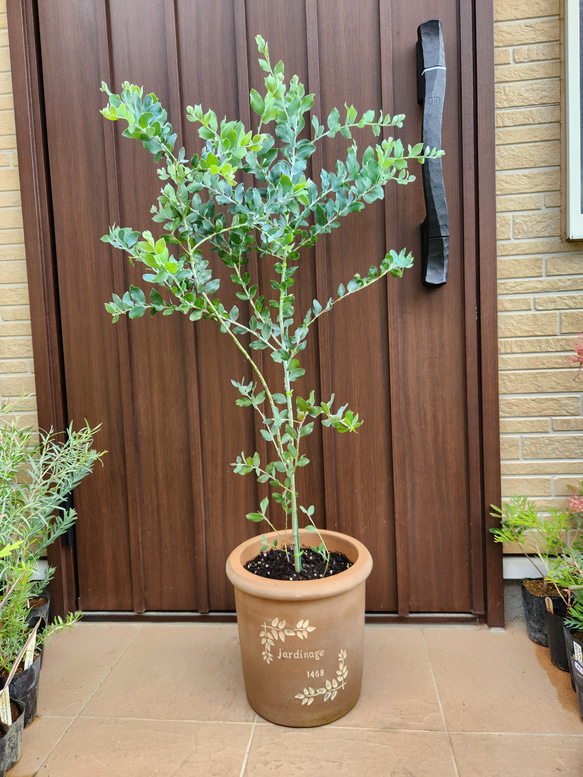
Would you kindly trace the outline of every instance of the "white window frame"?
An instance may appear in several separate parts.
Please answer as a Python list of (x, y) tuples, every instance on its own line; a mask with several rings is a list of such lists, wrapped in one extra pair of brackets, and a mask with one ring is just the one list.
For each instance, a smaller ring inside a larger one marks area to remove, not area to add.
[(564, 34), (565, 48), (566, 108), (566, 234), (568, 239), (583, 239), (583, 221), (582, 182), (583, 172), (581, 154), (581, 115), (582, 111), (581, 94), (582, 55), (580, 42), (581, 16), (583, 12), (583, 0), (565, 0), (565, 27)]

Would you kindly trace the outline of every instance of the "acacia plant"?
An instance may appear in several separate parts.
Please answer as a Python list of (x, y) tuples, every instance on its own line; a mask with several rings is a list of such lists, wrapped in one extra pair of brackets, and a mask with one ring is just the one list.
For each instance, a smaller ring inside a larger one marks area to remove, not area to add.
[[(216, 322), (252, 368), (253, 380), (232, 381), (240, 394), (237, 405), (253, 407), (262, 419), (261, 435), (270, 445), (274, 460), (263, 462), (259, 453), (239, 455), (233, 466), (237, 474), (255, 473), (259, 482), (271, 485), (271, 498), (284, 509), (286, 528), (291, 524), (295, 570), (301, 571), (298, 515), (303, 512), (312, 530), (314, 508), (299, 503), (295, 472), (309, 462), (302, 450), (302, 440), (313, 432), (315, 418), (341, 432), (354, 432), (363, 422), (345, 406), (332, 410), (333, 398), (317, 402), (314, 391), (303, 397), (296, 394), (294, 383), (305, 374), (300, 362), (306, 340), (316, 321), (339, 301), (389, 275), (400, 277), (414, 260), (406, 250), (391, 251), (364, 276), (355, 273), (328, 301), (315, 300), (309, 309), (298, 311), (292, 289), (302, 249), (315, 244), (318, 238), (339, 226), (341, 219), (384, 197), (384, 187), (390, 180), (403, 185), (414, 180), (407, 163), (437, 157), (443, 152), (417, 145), (407, 147), (383, 130), (403, 125), (404, 115), (389, 116), (369, 110), (359, 116), (354, 106), (345, 106), (344, 119), (335, 107), (323, 125), (315, 114), (311, 119), (311, 138), (305, 128), (314, 100), (295, 75), (286, 84), (283, 63), (271, 64), (267, 43), (258, 34), (259, 65), (266, 74), (264, 95), (252, 88), (249, 103), (259, 118), (257, 133), (248, 130), (241, 121), (219, 120), (214, 112), (198, 105), (187, 108), (188, 119), (196, 124), (203, 144), (201, 151), (188, 159), (184, 149), (174, 150), (176, 136), (157, 97), (126, 81), (119, 96), (102, 85), (109, 99), (102, 113), (106, 119), (127, 121), (123, 136), (139, 140), (161, 166), (157, 173), (163, 183), (152, 220), (164, 225), (160, 237), (115, 225), (102, 240), (128, 253), (130, 262), (145, 264), (144, 282), (153, 285), (148, 294), (134, 285), (121, 298), (116, 294), (106, 308), (115, 321), (124, 313), (130, 317), (181, 312), (194, 321), (204, 318)], [(350, 141), (344, 158), (331, 170), (319, 170), (319, 184), (309, 175), (308, 166), (319, 143), (339, 133)], [(240, 303), (227, 310), (219, 296), (221, 283), (205, 246), (227, 266)], [(271, 260), (274, 273), (269, 290), (261, 289), (248, 261), (254, 251), (260, 261)], [(259, 352), (264, 350), (281, 369), (279, 386), (268, 385)], [(367, 128), (383, 140), (359, 153), (352, 133)], [(270, 500), (267, 496), (248, 519), (274, 526), (268, 512)], [(253, 175), (255, 185), (245, 188), (241, 173)]]

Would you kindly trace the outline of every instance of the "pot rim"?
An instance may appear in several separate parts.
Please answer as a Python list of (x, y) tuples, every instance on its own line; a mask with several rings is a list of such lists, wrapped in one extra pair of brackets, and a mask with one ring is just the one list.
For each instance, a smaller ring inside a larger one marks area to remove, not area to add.
[[(256, 536), (243, 542), (232, 551), (226, 562), (226, 572), (228, 578), (234, 586), (248, 594), (275, 600), (294, 600), (303, 601), (333, 597), (356, 587), (365, 581), (370, 574), (373, 564), (371, 554), (363, 543), (348, 535), (328, 530), (319, 530), (329, 550), (333, 552), (344, 552), (354, 564), (348, 569), (336, 575), (321, 579), (302, 581), (272, 580), (255, 575), (244, 568), (244, 564), (258, 555), (263, 544), (261, 536)], [(299, 531), (301, 540), (306, 540), (313, 544), (315, 534), (304, 529)], [(280, 536), (276, 531), (263, 535), (268, 541)]]

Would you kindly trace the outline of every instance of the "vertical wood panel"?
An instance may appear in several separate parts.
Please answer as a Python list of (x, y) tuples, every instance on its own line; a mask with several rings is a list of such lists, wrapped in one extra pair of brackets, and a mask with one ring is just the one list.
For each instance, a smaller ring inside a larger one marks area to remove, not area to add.
[[(108, 324), (102, 301), (112, 292), (114, 278), (107, 250), (99, 239), (109, 219), (105, 156), (100, 122), (95, 120), (101, 106), (101, 97), (96, 87), (99, 82), (99, 63), (95, 8), (93, 0), (70, 1), (50, 5), (41, 4), (39, 9), (45, 102), (64, 360), (69, 418), (78, 423), (85, 418), (93, 425), (104, 423), (98, 444), (108, 450), (104, 468), (98, 467), (76, 490), (75, 499), (80, 518), (77, 524), (77, 555), (82, 608), (131, 610), (133, 606), (127, 506), (127, 476), (125, 465), (117, 334)], [(70, 100), (71, 93), (83, 95), (83, 100)]]
[(411, 612), (470, 612), (467, 444), (463, 277), (462, 222), (459, 176), (459, 63), (457, 55), (458, 24), (456, 3), (443, 4), (430, 0), (413, 0), (406, 4), (394, 3), (392, 13), (394, 112), (404, 112), (407, 117), (403, 134), (406, 142), (415, 143), (421, 136), (421, 109), (416, 102), (416, 45), (418, 24), (434, 17), (442, 21), (446, 53), (447, 89), (443, 115), (444, 176), (450, 214), (450, 257), (448, 285), (430, 291), (421, 285), (419, 225), (425, 216), (420, 173), (417, 181), (397, 193), (396, 247), (407, 246), (417, 258), (415, 268), (404, 275), (403, 282), (391, 287), (390, 311), (392, 416), (395, 471), (395, 509), (398, 522), (408, 530), (409, 606)]
[[(334, 462), (325, 461), (327, 469), (333, 466), (332, 483), (337, 495), (338, 513), (335, 517), (335, 527), (362, 540), (371, 550), (375, 565), (367, 589), (369, 609), (396, 610), (394, 526), (392, 511), (392, 470), (390, 440), (390, 412), (387, 389), (389, 381), (386, 294), (383, 281), (338, 305), (329, 316), (329, 372), (323, 392), (335, 391), (337, 405), (346, 403), (365, 420), (357, 435), (333, 435)], [(336, 105), (342, 112), (344, 103), (353, 104), (360, 113), (369, 108), (380, 108), (382, 97), (380, 85), (380, 44), (378, 4), (372, 0), (358, 3), (321, 0), (318, 4), (321, 98), (322, 120)], [(385, 254), (385, 226), (383, 205), (379, 202), (360, 213), (351, 215), (326, 240), (328, 267), (326, 288), (318, 289), (322, 300), (335, 295), (338, 284), (347, 282), (356, 272), (366, 275), (371, 264), (379, 265)], [(333, 169), (336, 159), (345, 157), (350, 142), (339, 135), (324, 147), (323, 162), (325, 169)], [(359, 148), (376, 141), (371, 132), (358, 136)], [(396, 194), (389, 186), (388, 197)]]

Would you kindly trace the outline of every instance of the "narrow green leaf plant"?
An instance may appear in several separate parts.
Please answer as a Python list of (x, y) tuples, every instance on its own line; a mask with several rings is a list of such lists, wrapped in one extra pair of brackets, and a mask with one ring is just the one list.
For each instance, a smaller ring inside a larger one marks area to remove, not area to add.
[[(247, 518), (273, 527), (270, 504), (274, 501), (284, 511), (286, 532), (291, 527), (291, 541), (283, 546), (292, 548), (296, 572), (302, 568), (299, 528), (300, 514), (315, 532), (314, 507), (301, 505), (296, 486), (296, 471), (310, 463), (301, 444), (313, 432), (316, 419), (340, 432), (355, 432), (363, 421), (345, 405), (333, 410), (334, 396), (322, 401), (312, 391), (302, 398), (294, 386), (305, 373), (300, 359), (316, 322), (340, 301), (389, 275), (399, 278), (414, 261), (406, 249), (390, 252), (364, 275), (357, 274), (338, 286), (335, 295), (300, 310), (292, 288), (303, 251), (338, 226), (343, 218), (384, 197), (386, 183), (407, 184), (414, 180), (407, 163), (439, 157), (443, 152), (419, 144), (406, 147), (389, 132), (403, 126), (404, 115), (389, 116), (369, 110), (360, 115), (353, 106), (332, 110), (323, 124), (313, 112), (314, 98), (295, 75), (286, 83), (283, 62), (272, 65), (267, 42), (258, 34), (259, 65), (265, 73), (265, 93), (251, 89), (250, 105), (259, 118), (257, 133), (247, 129), (241, 121), (218, 120), (216, 113), (199, 105), (187, 107), (187, 118), (197, 126), (202, 148), (189, 158), (183, 148), (175, 150), (176, 136), (157, 97), (125, 81), (120, 95), (101, 85), (109, 100), (102, 113), (106, 119), (127, 123), (123, 136), (139, 140), (154, 157), (162, 187), (151, 218), (163, 226), (159, 236), (114, 225), (102, 240), (127, 253), (131, 263), (144, 265), (144, 289), (132, 285), (121, 297), (114, 294), (106, 308), (116, 322), (122, 314), (136, 319), (145, 315), (182, 313), (192, 320), (211, 319), (230, 338), (251, 368), (252, 379), (232, 380), (239, 394), (237, 405), (254, 409), (261, 418), (261, 435), (269, 445), (271, 460), (241, 452), (232, 466), (239, 475), (254, 473), (258, 481), (270, 485), (270, 493)], [(312, 160), (319, 144), (340, 134), (348, 140), (345, 157), (337, 161), (333, 170), (320, 169), (317, 183)], [(221, 282), (211, 255), (215, 254), (229, 270), (239, 303), (227, 309), (221, 300)], [(252, 255), (260, 262), (271, 261), (273, 273), (269, 289), (260, 288)], [(354, 136), (365, 128), (380, 140), (360, 154)], [(279, 383), (273, 386), (267, 381), (263, 350), (279, 368)]]

